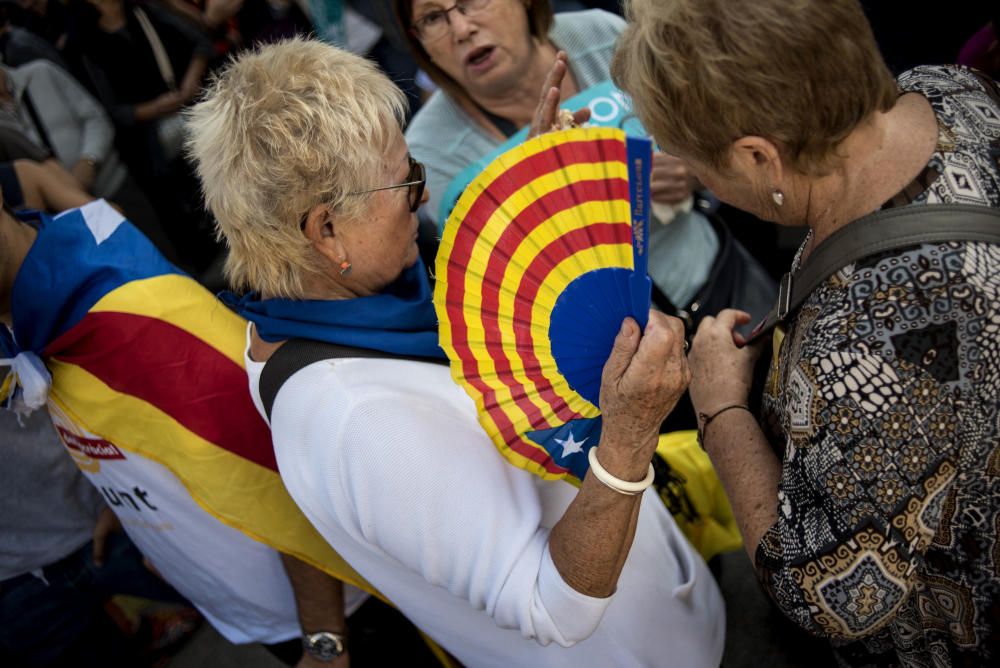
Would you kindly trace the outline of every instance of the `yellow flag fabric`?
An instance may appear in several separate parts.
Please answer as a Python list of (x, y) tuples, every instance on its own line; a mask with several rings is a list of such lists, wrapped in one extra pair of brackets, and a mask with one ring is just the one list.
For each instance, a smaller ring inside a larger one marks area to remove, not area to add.
[(692, 544), (706, 560), (722, 553), (739, 549), (742, 545), (742, 540), (730, 505), (720, 481), (707, 455), (697, 442), (697, 431), (691, 430), (667, 433), (660, 436), (656, 454), (666, 460), (673, 472), (684, 478), (684, 491), (694, 510), (694, 518), (690, 519), (681, 514), (674, 514), (674, 519)]

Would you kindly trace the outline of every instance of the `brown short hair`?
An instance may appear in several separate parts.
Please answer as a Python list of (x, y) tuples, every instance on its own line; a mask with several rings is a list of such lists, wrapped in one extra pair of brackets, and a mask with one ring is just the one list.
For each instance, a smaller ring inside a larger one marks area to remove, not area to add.
[[(419, 66), (437, 86), (454, 99), (465, 101), (471, 103), (471, 99), (462, 87), (432, 61), (413, 31), (412, 16), (413, 0), (391, 0), (396, 21), (410, 51)], [(553, 11), (548, 0), (527, 0), (526, 8), (531, 35), (544, 43), (548, 43), (548, 34), (553, 21)]]
[(890, 110), (899, 94), (894, 79), (882, 59), (858, 0), (626, 0), (626, 16), (629, 22), (612, 63), (612, 77), (616, 85), (631, 95), (636, 114), (664, 150), (673, 150), (720, 170), (726, 167), (732, 142), (742, 136), (759, 135), (776, 142), (791, 167), (805, 173), (823, 173), (836, 158), (836, 148), (858, 124), (875, 112)]

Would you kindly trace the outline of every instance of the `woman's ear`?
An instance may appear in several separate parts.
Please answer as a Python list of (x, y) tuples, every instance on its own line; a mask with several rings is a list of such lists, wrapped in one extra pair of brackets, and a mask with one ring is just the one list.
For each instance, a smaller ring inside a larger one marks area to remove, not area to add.
[(775, 143), (765, 138), (758, 136), (744, 136), (733, 142), (731, 157), (731, 168), (740, 173), (749, 181), (769, 189), (779, 187), (783, 178), (783, 168), (780, 151)]
[(315, 250), (334, 264), (338, 265), (345, 259), (346, 255), (342, 236), (337, 236), (337, 225), (343, 223), (342, 219), (332, 212), (327, 204), (317, 204), (307, 213), (303, 228), (303, 233)]

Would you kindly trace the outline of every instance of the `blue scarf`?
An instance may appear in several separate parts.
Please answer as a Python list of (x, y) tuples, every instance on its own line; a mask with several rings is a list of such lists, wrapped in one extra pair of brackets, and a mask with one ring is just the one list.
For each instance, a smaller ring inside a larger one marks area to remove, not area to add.
[(281, 298), (261, 299), (258, 293), (249, 293), (241, 298), (230, 292), (220, 293), (221, 300), (255, 325), (258, 335), (266, 341), (272, 342), (293, 338), (301, 338), (410, 356), (446, 358), (438, 343), (438, 324), (432, 301), (430, 285), (422, 262), (420, 259), (381, 294), (344, 300), (294, 300)]

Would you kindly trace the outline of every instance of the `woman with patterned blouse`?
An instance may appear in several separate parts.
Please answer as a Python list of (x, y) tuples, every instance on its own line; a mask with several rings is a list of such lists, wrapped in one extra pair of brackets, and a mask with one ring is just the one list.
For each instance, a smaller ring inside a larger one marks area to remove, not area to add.
[[(701, 418), (705, 444), (726, 487), (759, 578), (778, 606), (806, 630), (831, 638), (843, 663), (857, 665), (997, 665), (1000, 654), (1000, 245), (952, 242), (919, 245), (874, 255), (840, 269), (809, 296), (785, 331), (777, 331), (760, 424), (746, 407), (757, 350), (746, 346), (732, 328), (747, 321), (747, 314), (732, 310), (704, 319), (691, 349), (692, 398)], [(921, 66), (892, 81), (856, 0), (632, 0), (627, 9), (630, 21), (612, 69), (617, 84), (633, 96), (636, 112), (661, 146), (686, 160), (694, 173), (723, 200), (779, 224), (810, 228), (795, 263), (802, 263), (819, 243), (853, 220), (883, 208), (958, 203), (1000, 208), (1000, 88), (973, 69)]]

